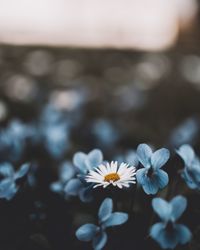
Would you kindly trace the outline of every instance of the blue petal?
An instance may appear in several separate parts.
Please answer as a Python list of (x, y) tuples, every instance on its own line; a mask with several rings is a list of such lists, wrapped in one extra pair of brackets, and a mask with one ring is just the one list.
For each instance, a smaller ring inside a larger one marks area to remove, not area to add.
[(97, 149), (95, 149), (91, 151), (88, 155), (86, 159), (86, 162), (85, 162), (88, 169), (89, 170), (93, 169), (93, 168), (97, 167), (102, 163), (103, 159), (103, 155), (101, 151)]
[(76, 232), (76, 236), (79, 240), (84, 241), (91, 241), (97, 233), (99, 231), (99, 227), (95, 226), (97, 225), (91, 224), (85, 224), (81, 226)]
[(76, 171), (74, 166), (72, 166), (72, 164), (68, 162), (66, 162), (63, 164), (62, 165), (60, 169), (59, 175), (62, 182), (65, 182), (71, 179), (75, 175)]
[(153, 178), (146, 177), (146, 179), (143, 185), (142, 186), (145, 193), (149, 195), (150, 194), (154, 195), (155, 194), (158, 192), (159, 188), (159, 187), (157, 182), (158, 181)]
[(13, 179), (8, 178), (3, 180), (0, 183), (0, 198), (4, 198), (8, 200), (12, 199), (18, 190), (18, 188), (13, 180)]
[(55, 182), (50, 185), (50, 189), (54, 192), (59, 193), (63, 191), (63, 186), (61, 182)]
[(178, 196), (177, 196), (170, 201), (170, 203), (172, 206), (172, 216), (174, 221), (178, 220), (181, 216), (182, 214), (185, 210), (187, 206), (187, 202), (186, 198), (180, 195)]
[(81, 181), (77, 178), (73, 178), (75, 179), (72, 179), (68, 182), (64, 188), (64, 192), (68, 194), (68, 195), (77, 196), (82, 186), (82, 185)]
[(195, 153), (193, 149), (190, 145), (186, 144), (183, 145), (176, 151), (178, 155), (182, 158), (186, 166), (187, 165), (191, 165), (193, 160), (194, 160), (195, 156)]
[(143, 185), (145, 182), (147, 177), (146, 176), (147, 169), (146, 168), (142, 168), (142, 169), (137, 170), (136, 174), (137, 182), (141, 185)]
[(170, 156), (169, 150), (168, 150), (164, 148), (163, 148), (161, 149), (160, 149), (154, 152), (151, 158), (151, 163), (154, 169), (157, 169), (162, 167), (168, 160)]
[(150, 162), (152, 154), (152, 151), (150, 147), (146, 144), (140, 144), (137, 148), (137, 155), (139, 160), (143, 166), (148, 168), (149, 167), (150, 167), (151, 162)]
[(137, 167), (139, 163), (138, 158), (136, 151), (132, 150), (129, 150), (126, 155), (125, 157), (126, 161), (126, 162), (135, 167)]
[(156, 239), (155, 239), (160, 245), (163, 249), (174, 249), (178, 243), (179, 241), (179, 239), (177, 233), (175, 229), (172, 229), (172, 231), (168, 231), (164, 229), (162, 230), (161, 230), (158, 238)]
[(9, 163), (1, 163), (0, 166), (0, 174), (4, 177), (10, 177), (14, 175), (14, 171), (13, 166)]
[(155, 178), (158, 184), (159, 188), (161, 188), (161, 189), (168, 185), (169, 179), (168, 174), (164, 171), (160, 169), (158, 169), (154, 174), (154, 178)]
[(88, 156), (84, 153), (82, 152), (78, 152), (74, 154), (73, 159), (73, 163), (79, 170), (80, 171), (83, 173), (86, 173), (87, 171), (85, 163), (85, 161), (87, 157)]
[(161, 198), (154, 198), (152, 201), (152, 206), (154, 210), (157, 214), (162, 220), (167, 221), (171, 218), (172, 210), (172, 205), (163, 199)]
[(102, 233), (94, 237), (93, 242), (93, 246), (94, 250), (99, 250), (103, 249), (107, 241), (107, 234), (104, 232), (102, 232)]
[(180, 224), (176, 224), (175, 226), (175, 230), (176, 229), (179, 240), (180, 245), (181, 244), (185, 244), (191, 240), (192, 236), (192, 234), (190, 230), (184, 225)]
[(112, 212), (113, 208), (113, 203), (112, 199), (108, 198), (106, 198), (102, 203), (99, 209), (98, 214), (99, 219), (100, 223), (101, 223), (108, 219), (110, 216)]
[(123, 224), (128, 220), (128, 215), (127, 213), (119, 212), (116, 212), (112, 213), (110, 217), (103, 223), (103, 226), (106, 227), (115, 226)]
[(30, 168), (30, 164), (29, 163), (25, 163), (25, 165), (24, 163), (16, 173), (15, 175), (15, 179), (21, 178), (25, 175), (26, 175)]
[(155, 240), (160, 237), (159, 236), (159, 235), (164, 228), (165, 228), (165, 224), (160, 222), (161, 223), (157, 223), (153, 225), (150, 229), (150, 236)]
[(93, 192), (92, 186), (86, 186), (88, 187), (84, 187), (80, 189), (79, 193), (79, 197), (82, 202), (91, 202), (93, 199), (93, 194), (92, 190)]

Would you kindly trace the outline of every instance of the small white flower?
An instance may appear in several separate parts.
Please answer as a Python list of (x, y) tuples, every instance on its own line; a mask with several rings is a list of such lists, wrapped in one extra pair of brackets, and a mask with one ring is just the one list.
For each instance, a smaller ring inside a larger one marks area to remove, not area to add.
[(99, 186), (103, 186), (104, 188), (111, 184), (120, 188), (127, 187), (131, 186), (129, 185), (131, 184), (135, 184), (136, 180), (135, 176), (136, 168), (125, 163), (118, 164), (118, 162), (117, 161), (113, 162), (113, 161), (110, 163), (104, 163), (100, 165), (93, 170), (90, 170), (88, 174), (85, 178), (87, 182), (91, 183), (95, 183), (97, 184), (93, 187), (95, 188)]

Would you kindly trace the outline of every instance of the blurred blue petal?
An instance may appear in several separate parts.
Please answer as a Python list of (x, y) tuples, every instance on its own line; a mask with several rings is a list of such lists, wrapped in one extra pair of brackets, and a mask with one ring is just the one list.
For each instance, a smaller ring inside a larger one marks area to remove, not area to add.
[(92, 186), (88, 186), (84, 187), (84, 186), (80, 189), (79, 193), (79, 197), (82, 202), (91, 202), (93, 199), (92, 190), (93, 192)]
[(95, 226), (97, 225), (91, 224), (84, 224), (86, 225), (82, 225), (76, 232), (76, 236), (79, 240), (84, 241), (91, 241), (97, 233), (99, 231), (99, 227)]
[(165, 228), (165, 224), (161, 222), (159, 223), (157, 223), (153, 225), (150, 229), (150, 235), (155, 241), (158, 237), (159, 239), (159, 235), (164, 228)]
[(94, 237), (92, 244), (94, 249), (95, 250), (102, 250), (106, 244), (107, 240), (107, 238), (108, 238), (106, 233), (105, 232), (101, 232), (101, 233)]
[(172, 216), (174, 221), (178, 220), (181, 216), (185, 210), (187, 206), (187, 202), (186, 198), (180, 195), (175, 197), (170, 201), (170, 203), (172, 206)]
[(150, 162), (152, 154), (152, 151), (150, 147), (146, 144), (140, 144), (137, 148), (137, 152), (138, 158), (142, 165), (147, 168), (150, 167), (151, 162)]
[(82, 152), (78, 152), (74, 154), (73, 159), (73, 164), (78, 168), (80, 172), (86, 173), (87, 171), (85, 163), (85, 161), (87, 157), (88, 156), (84, 153)]
[(72, 179), (68, 182), (64, 188), (64, 192), (69, 195), (76, 196), (77, 196), (82, 186), (82, 184), (80, 180), (76, 178)]
[(154, 169), (157, 169), (162, 167), (168, 160), (170, 156), (169, 150), (168, 150), (164, 148), (163, 148), (161, 149), (160, 149), (154, 152), (151, 158), (151, 163)]
[(86, 162), (85, 160), (88, 170), (90, 170), (94, 168), (99, 166), (102, 163), (103, 159), (103, 155), (101, 151), (97, 149), (95, 149), (90, 152), (89, 153), (86, 158)]
[(195, 157), (195, 154), (193, 149), (190, 145), (186, 144), (183, 145), (176, 151), (178, 154), (183, 160), (186, 165), (190, 166)]
[(1, 163), (0, 166), (0, 173), (3, 177), (7, 178), (5, 177), (8, 177), (14, 176), (14, 171), (13, 166), (9, 163)]
[(59, 182), (55, 182), (50, 185), (50, 188), (53, 192), (60, 193), (63, 191), (63, 187), (62, 183), (58, 181)]
[(157, 193), (159, 188), (157, 181), (155, 181), (153, 177), (152, 179), (148, 177), (146, 177), (145, 182), (142, 186), (143, 189), (145, 193), (149, 195), (151, 194), (153, 195)]
[(119, 212), (116, 212), (112, 213), (110, 217), (102, 224), (106, 227), (108, 227), (115, 226), (123, 224), (128, 220), (128, 215), (127, 213)]
[(107, 220), (111, 215), (113, 208), (113, 204), (112, 199), (108, 198), (104, 199), (104, 200), (101, 205), (98, 212), (99, 222), (101, 223)]
[(23, 164), (20, 168), (15, 174), (15, 179), (21, 178), (28, 173), (28, 172), (30, 168), (30, 164), (28, 163), (24, 163), (26, 164)]
[(147, 176), (146, 178), (147, 170), (144, 168), (137, 170), (136, 174), (137, 182), (141, 185), (143, 185), (145, 183)]
[(165, 185), (166, 187), (169, 181), (169, 178), (167, 173), (161, 169), (158, 169), (154, 174), (154, 178), (157, 183), (159, 187), (160, 188), (162, 189), (163, 187), (164, 189)]
[(75, 175), (76, 171), (75, 167), (69, 162), (65, 162), (61, 165), (59, 173), (59, 176), (62, 182), (65, 182), (70, 180)]
[(172, 212), (172, 205), (164, 200), (165, 199), (159, 198), (154, 198), (152, 201), (152, 206), (154, 210), (160, 218), (164, 221), (168, 221), (170, 219)]
[(176, 229), (179, 240), (180, 245), (181, 244), (185, 244), (191, 240), (192, 236), (192, 234), (190, 230), (184, 225), (180, 224), (176, 224), (175, 226), (175, 230)]

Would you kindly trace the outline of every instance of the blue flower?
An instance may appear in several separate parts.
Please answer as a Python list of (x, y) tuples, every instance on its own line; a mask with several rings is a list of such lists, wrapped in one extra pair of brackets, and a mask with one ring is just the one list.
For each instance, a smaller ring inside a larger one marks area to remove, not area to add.
[(70, 180), (69, 181), (66, 185), (64, 189), (64, 192), (69, 195), (75, 196), (79, 196), (80, 200), (84, 202), (89, 202), (93, 199), (92, 194), (92, 185), (87, 183), (85, 180), (85, 176), (89, 173), (89, 171), (100, 165), (103, 161), (103, 155), (101, 151), (97, 149), (94, 149), (87, 154), (80, 152), (75, 153), (73, 159), (73, 164), (75, 165), (77, 172), (76, 176)]
[(142, 186), (145, 193), (148, 194), (155, 194), (159, 191), (158, 190), (163, 188), (167, 185), (169, 180), (168, 175), (166, 172), (161, 169), (161, 168), (168, 160), (170, 156), (169, 150), (162, 148), (158, 150), (153, 153), (150, 147), (146, 144), (140, 144), (137, 149), (137, 154), (139, 162), (144, 166), (144, 168), (137, 170), (136, 174), (137, 182)]
[(1, 163), (0, 166), (0, 175), (2, 179), (0, 181), (0, 198), (4, 198), (8, 200), (12, 199), (17, 192), (19, 188), (19, 187), (16, 183), (17, 180), (27, 174), (27, 173), (29, 169), (29, 164), (23, 164), (18, 171), (15, 172), (13, 166), (9, 163)]
[(190, 145), (184, 144), (177, 150), (178, 155), (183, 159), (184, 163), (184, 169), (181, 174), (187, 185), (192, 189), (196, 189), (200, 190), (200, 162), (199, 158), (195, 155), (195, 153), (193, 149)]
[(175, 248), (177, 244), (185, 244), (191, 240), (192, 235), (190, 231), (185, 225), (181, 224), (177, 224), (176, 222), (181, 216), (185, 210), (187, 206), (187, 200), (182, 196), (177, 196), (174, 198), (169, 202), (166, 201), (160, 198), (154, 198), (152, 201), (152, 205), (154, 210), (160, 218), (163, 221), (153, 225), (150, 229), (150, 236), (164, 249), (168, 249), (168, 248), (172, 249)]
[(92, 241), (92, 245), (94, 250), (99, 250), (103, 249), (107, 241), (107, 236), (106, 229), (109, 227), (121, 225), (125, 223), (128, 219), (128, 214), (121, 212), (113, 212), (113, 204), (112, 199), (108, 198), (106, 198), (102, 203), (99, 209), (98, 214), (98, 225), (92, 224), (85, 224), (80, 227), (76, 232), (76, 236), (80, 241), (84, 241), (89, 242), (87, 241)]

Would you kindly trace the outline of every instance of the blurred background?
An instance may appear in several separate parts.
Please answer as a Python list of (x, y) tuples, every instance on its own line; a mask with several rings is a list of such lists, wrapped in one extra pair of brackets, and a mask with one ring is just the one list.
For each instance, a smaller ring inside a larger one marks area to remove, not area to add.
[[(42, 0), (38, 1), (24, 0), (12, 1), (0, 0), (0, 162), (9, 161), (18, 167), (22, 162), (31, 161), (33, 172), (37, 171), (37, 178), (33, 174), (29, 176), (30, 187), (34, 187), (31, 198), (28, 193), (20, 196), (9, 205), (2, 203), (1, 209), (0, 244), (2, 250), (41, 249), (83, 249), (83, 245), (74, 238), (74, 230), (85, 215), (80, 212), (82, 205), (76, 201), (68, 205), (49, 190), (49, 184), (57, 179), (58, 167), (63, 161), (71, 161), (73, 154), (79, 150), (86, 152), (97, 147), (103, 151), (105, 158), (111, 160), (125, 154), (128, 150), (133, 149), (140, 143), (145, 142), (157, 147), (176, 148), (184, 143), (191, 143), (200, 154), (200, 135), (200, 28), (199, 2), (194, 0), (178, 0), (170, 1), (156, 0), (96, 1)], [(154, 243), (145, 241), (142, 233), (135, 242), (138, 250), (148, 247), (152, 249), (159, 249)], [(74, 220), (70, 217), (70, 209), (75, 207), (77, 214)], [(195, 242), (191, 249), (199, 250), (199, 242)], [(127, 240), (126, 250), (133, 249)], [(87, 246), (84, 250), (91, 248)]]

